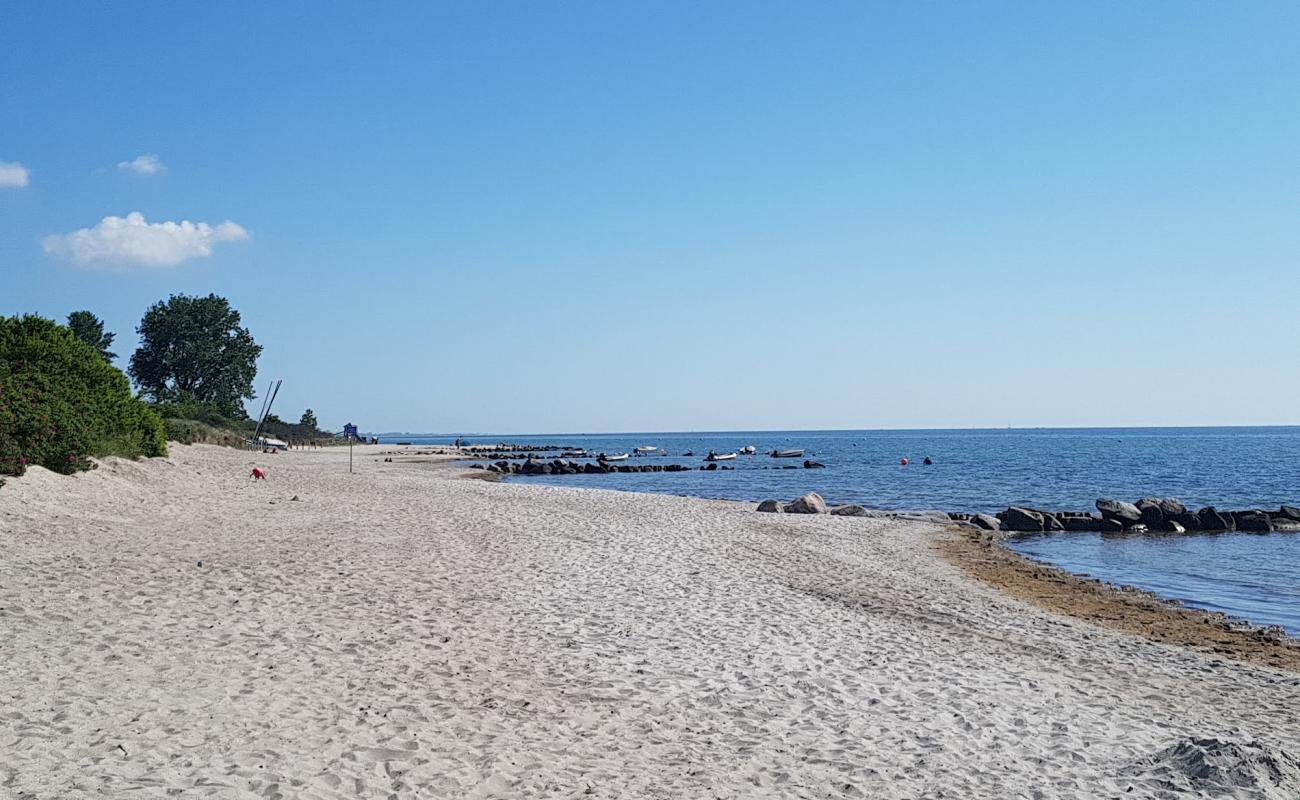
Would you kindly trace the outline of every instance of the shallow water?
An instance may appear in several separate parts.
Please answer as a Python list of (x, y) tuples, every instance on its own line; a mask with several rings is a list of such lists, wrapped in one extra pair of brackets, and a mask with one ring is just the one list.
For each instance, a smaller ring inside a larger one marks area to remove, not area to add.
[[(699, 466), (710, 449), (725, 453), (753, 444), (761, 454), (731, 462), (735, 471), (518, 477), (514, 481), (755, 501), (768, 498), (791, 499), (809, 490), (821, 493), (830, 504), (857, 503), (879, 508), (994, 512), (1014, 504), (1056, 510), (1093, 510), (1097, 497), (1173, 496), (1195, 509), (1207, 505), (1233, 509), (1271, 507), (1300, 500), (1300, 427), (1210, 428), (760, 432), (471, 437), (472, 441), (577, 446), (592, 452), (623, 453), (645, 444), (665, 448), (671, 455), (634, 457), (626, 463), (681, 463)], [(1024, 554), (1109, 581), (1142, 587), (1190, 605), (1225, 612), (1265, 625), (1277, 624), (1300, 636), (1300, 534), (1227, 534), (1179, 537), (1072, 534), (1016, 540), (1012, 545)], [(773, 459), (761, 453), (780, 448), (803, 448), (827, 469), (780, 469), (803, 460)], [(392, 437), (404, 441), (447, 444), (450, 437)], [(928, 455), (936, 462), (930, 467), (920, 463)]]
[(1077, 533), (1016, 537), (1007, 544), (1019, 553), (1056, 565), (1071, 572), (1083, 573), (1114, 583), (1136, 586), (1198, 608), (1226, 613), (1262, 625), (1281, 625), (1293, 636), (1300, 636), (1300, 533), (1255, 534), (1237, 532), (1189, 535), (1124, 535)]
[[(960, 511), (998, 511), (1014, 503), (1057, 510), (1091, 510), (1097, 497), (1110, 496), (1132, 500), (1145, 495), (1176, 496), (1192, 507), (1212, 504), (1230, 508), (1273, 506), (1300, 498), (1300, 427), (1258, 428), (755, 432), (471, 437), (471, 441), (580, 446), (591, 452), (624, 453), (644, 444), (666, 448), (671, 455), (631, 458), (627, 464), (684, 462), (698, 467), (709, 450), (731, 452), (752, 444), (762, 453), (779, 448), (805, 448), (809, 457), (827, 465), (825, 470), (779, 469), (803, 462), (759, 455), (734, 461), (735, 471), (641, 474), (516, 477), (511, 480), (756, 501), (770, 497), (786, 499), (815, 490), (832, 503), (858, 503), (879, 508)], [(450, 437), (390, 437), (400, 441), (449, 443)], [(934, 466), (921, 465), (925, 456), (933, 457)], [(899, 466), (900, 457), (910, 458), (910, 466)]]

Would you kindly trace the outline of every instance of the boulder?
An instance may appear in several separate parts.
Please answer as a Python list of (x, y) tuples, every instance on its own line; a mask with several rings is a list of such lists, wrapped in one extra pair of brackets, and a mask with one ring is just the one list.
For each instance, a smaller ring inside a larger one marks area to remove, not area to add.
[(1249, 511), (1232, 512), (1236, 525), (1236, 530), (1251, 532), (1272, 532), (1274, 528), (1273, 521), (1265, 512), (1257, 510), (1247, 510)]
[(1104, 533), (1117, 533), (1122, 532), (1125, 528), (1123, 521), (1117, 518), (1111, 518), (1103, 517), (1101, 521), (1100, 530)]
[(825, 468), (825, 465), (821, 463), (809, 460), (805, 460), (803, 465), (805, 469)]
[(1165, 497), (1147, 497), (1139, 500), (1135, 505), (1140, 509), (1145, 505), (1156, 505), (1160, 510), (1164, 517), (1173, 517), (1187, 512), (1187, 510), (1184, 504), (1175, 498)]
[(1141, 511), (1133, 504), (1118, 500), (1108, 499), (1098, 499), (1095, 504), (1097, 508), (1101, 513), (1104, 519), (1112, 519), (1120, 521), (1122, 527), (1127, 527), (1139, 521), (1142, 516)]
[(1001, 529), (1001, 523), (996, 517), (986, 514), (975, 514), (970, 519), (971, 522), (980, 528), (990, 531), (997, 531)]
[(1181, 534), (1186, 533), (1186, 529), (1176, 521), (1168, 518), (1165, 522), (1165, 531), (1176, 534)]
[(1008, 531), (1019, 532), (1041, 532), (1046, 530), (1043, 514), (1033, 510), (1013, 506), (1009, 508), (1000, 515), (1001, 521)]
[(1163, 525), (1165, 520), (1165, 516), (1162, 508), (1158, 502), (1149, 498), (1140, 499), (1135, 505), (1140, 510), (1140, 521), (1150, 528), (1157, 529)]
[(1042, 516), (1044, 525), (1044, 531), (1053, 532), (1057, 532), (1065, 530), (1063, 525), (1056, 516), (1050, 513), (1042, 511), (1037, 512)]
[(1101, 530), (1101, 518), (1091, 514), (1079, 513), (1060, 514), (1059, 519), (1065, 530), (1072, 532), (1095, 532)]
[(786, 506), (784, 510), (786, 513), (809, 514), (823, 514), (828, 512), (827, 507), (822, 497), (816, 493), (810, 492), (800, 497)]
[(1287, 532), (1289, 533), (1300, 532), (1300, 521), (1295, 520), (1288, 518), (1276, 518), (1271, 521), (1274, 532)]
[(1289, 505), (1281, 505), (1279, 511), (1279, 516), (1300, 522), (1300, 508)]
[(1200, 517), (1197, 513), (1187, 511), (1170, 517), (1166, 521), (1178, 524), (1186, 531), (1200, 531), (1202, 528), (1202, 522)]
[(867, 509), (859, 505), (850, 505), (833, 506), (829, 511), (830, 515), (841, 516), (864, 517), (870, 515)]
[(1197, 515), (1200, 519), (1201, 531), (1228, 531), (1235, 530), (1235, 520), (1230, 514), (1218, 512), (1215, 507), (1211, 506), (1200, 510)]
[(770, 499), (761, 502), (757, 508), (757, 512), (772, 513), (783, 513), (783, 508), (780, 502), (774, 499)]

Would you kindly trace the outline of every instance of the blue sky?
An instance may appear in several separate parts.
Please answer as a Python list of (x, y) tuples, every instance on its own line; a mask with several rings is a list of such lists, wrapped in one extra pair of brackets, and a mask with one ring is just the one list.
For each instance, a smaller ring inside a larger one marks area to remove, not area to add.
[(292, 417), (309, 405), (333, 428), (352, 418), (367, 429), (517, 432), (724, 429), (1300, 423), (1296, 302), (1300, 291), (1300, 6), (1288, 3), (709, 3), (285, 4), (52, 4), (8, 4), (0, 39), (0, 313), (96, 311), (116, 333), (123, 365), (143, 310), (172, 292), (227, 295), (264, 348), (258, 383), (284, 378), (278, 411)]

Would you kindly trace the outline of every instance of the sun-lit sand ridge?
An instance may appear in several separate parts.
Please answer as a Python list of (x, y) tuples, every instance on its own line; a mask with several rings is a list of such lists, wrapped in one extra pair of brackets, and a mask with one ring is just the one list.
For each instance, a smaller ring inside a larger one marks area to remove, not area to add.
[[(358, 448), (358, 475), (347, 475), (345, 450), (262, 456), (218, 448), (174, 446), (170, 460), (108, 463), (93, 473), (67, 478), (36, 470), (0, 489), (0, 796), (45, 798), (178, 796), (249, 797), (1150, 797), (1195, 787), (1201, 796), (1294, 797), (1300, 789), (1300, 679), (1294, 674), (1153, 643), (1034, 608), (968, 578), (927, 546), (938, 528), (917, 522), (759, 514), (748, 504), (462, 480), (451, 470), (377, 461), (379, 448)], [(269, 466), (269, 482), (248, 481), (252, 463)]]

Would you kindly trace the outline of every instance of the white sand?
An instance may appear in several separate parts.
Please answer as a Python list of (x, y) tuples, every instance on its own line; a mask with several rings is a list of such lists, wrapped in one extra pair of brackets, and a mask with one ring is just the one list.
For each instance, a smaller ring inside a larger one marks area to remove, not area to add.
[[(174, 448), (171, 460), (110, 464), (72, 479), (36, 470), (0, 489), (0, 797), (570, 797), (687, 798), (1296, 796), (1289, 754), (1300, 753), (1300, 681), (1290, 673), (1220, 661), (1039, 611), (971, 581), (927, 549), (933, 526), (879, 520), (756, 514), (746, 505), (655, 496), (460, 480), (426, 466), (376, 462), (378, 448), (358, 448), (359, 475), (347, 475), (345, 450), (261, 456), (204, 446)], [(254, 484), (246, 478), (253, 462), (269, 466), (270, 481)], [(1186, 744), (1191, 737), (1219, 741), (1208, 748)]]

